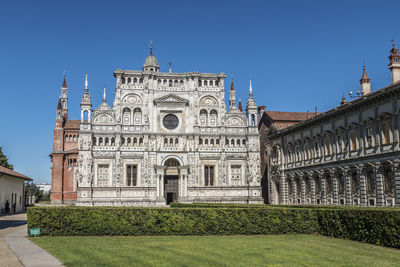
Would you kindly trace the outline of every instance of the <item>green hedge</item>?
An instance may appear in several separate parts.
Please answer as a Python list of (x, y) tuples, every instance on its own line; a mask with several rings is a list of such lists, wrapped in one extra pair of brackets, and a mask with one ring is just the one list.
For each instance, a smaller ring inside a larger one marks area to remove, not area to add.
[(300, 233), (305, 234), (315, 233), (393, 247), (400, 248), (400, 209), (318, 207), (314, 207), (256, 206), (247, 206), (235, 205), (231, 206), (220, 204), (220, 206), (201, 204), (206, 207), (155, 208), (111, 207), (38, 207), (28, 208), (28, 229), (41, 227), (41, 235), (199, 235), (272, 234)]

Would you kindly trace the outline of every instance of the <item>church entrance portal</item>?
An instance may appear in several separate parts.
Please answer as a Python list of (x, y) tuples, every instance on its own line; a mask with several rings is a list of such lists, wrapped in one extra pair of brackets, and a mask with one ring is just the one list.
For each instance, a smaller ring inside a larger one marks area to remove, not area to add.
[(164, 197), (165, 195), (167, 205), (171, 203), (172, 202), (176, 202), (179, 196), (179, 169), (178, 171), (179, 162), (175, 159), (170, 159), (165, 162), (164, 166), (167, 168), (165, 168), (164, 183)]

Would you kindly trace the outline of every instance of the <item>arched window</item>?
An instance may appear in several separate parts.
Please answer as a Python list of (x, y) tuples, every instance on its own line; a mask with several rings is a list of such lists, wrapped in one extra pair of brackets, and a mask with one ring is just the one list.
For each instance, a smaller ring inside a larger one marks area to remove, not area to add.
[(180, 86), (183, 86), (184, 85), (184, 81), (182, 79), (180, 82)]
[(233, 139), (231, 139), (231, 145), (234, 146), (235, 144), (235, 140)]
[(202, 145), (203, 143), (203, 141), (200, 137), (199, 141), (199, 145)]
[(173, 138), (170, 138), (170, 144), (172, 147), (173, 143)]
[(139, 138), (139, 146), (142, 146), (143, 144), (143, 138)]
[(175, 145), (177, 145), (179, 141), (177, 137), (175, 140)]
[(203, 86), (207, 86), (207, 81), (205, 79), (203, 82)]
[(164, 138), (164, 144), (166, 147), (168, 143), (168, 139), (166, 138)]
[(173, 85), (172, 80), (169, 80), (169, 87), (172, 87)]
[(124, 146), (125, 144), (125, 139), (123, 136), (121, 139), (121, 145)]
[(111, 146), (115, 146), (115, 139), (113, 136), (111, 139)]
[(133, 139), (133, 146), (137, 146), (137, 139), (135, 136)]
[(163, 81), (163, 85), (166, 86), (167, 84), (167, 80), (165, 78)]
[(105, 139), (105, 146), (109, 146), (109, 139), (107, 136)]
[(142, 113), (140, 108), (135, 108), (134, 111), (134, 124), (136, 124), (137, 125), (142, 123)]
[(207, 116), (208, 118), (207, 111), (204, 109), (203, 108), (200, 112), (200, 125), (205, 126), (207, 125)]
[(88, 112), (86, 109), (83, 113), (83, 120), (84, 122), (88, 122)]
[(242, 141), (242, 142), (243, 147), (246, 143), (246, 140), (244, 138)]
[(210, 123), (209, 121), (210, 126), (217, 126), (217, 116), (218, 118), (217, 114), (218, 114), (216, 110), (215, 111), (214, 109), (210, 111)]
[(131, 114), (131, 110), (128, 108), (124, 108), (123, 111), (123, 123), (126, 124), (130, 124), (131, 122), (130, 123)]
[(214, 139), (211, 139), (210, 141), (210, 145), (214, 146)]
[(132, 81), (131, 78), (128, 78), (127, 82), (129, 83), (127, 84), (131, 84)]
[(127, 139), (127, 146), (131, 146), (132, 144), (131, 139), (129, 136)]
[(137, 78), (134, 78), (133, 82), (135, 83), (133, 84), (137, 84), (138, 81)]
[(240, 147), (240, 140), (238, 138), (236, 143), (238, 147), (239, 145)]
[(178, 86), (178, 82), (179, 81), (175, 80), (174, 85), (176, 88)]
[(161, 81), (162, 80), (158, 79), (158, 85), (161, 85)]
[(213, 81), (210, 81), (210, 84), (208, 85), (213, 86)]
[(142, 84), (143, 82), (143, 78), (140, 78), (139, 80), (139, 84)]
[(205, 139), (205, 145), (208, 145), (208, 139)]
[(219, 145), (220, 143), (219, 139), (216, 139), (216, 145)]
[(125, 84), (125, 79), (124, 76), (121, 80), (122, 84)]
[(99, 139), (99, 145), (103, 145), (103, 138), (101, 136)]
[(96, 146), (96, 138), (94, 136), (92, 139), (93, 146)]
[(251, 126), (256, 126), (256, 122), (255, 115), (253, 114), (251, 114)]

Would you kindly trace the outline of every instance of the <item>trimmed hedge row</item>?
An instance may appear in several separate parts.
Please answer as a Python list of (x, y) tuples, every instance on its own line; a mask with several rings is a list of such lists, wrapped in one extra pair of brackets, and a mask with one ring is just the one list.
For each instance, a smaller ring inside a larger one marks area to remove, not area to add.
[(159, 208), (95, 207), (35, 207), (28, 209), (28, 228), (34, 228), (41, 227), (41, 235), (221, 235), (244, 234), (272, 234), (295, 233), (318, 233), (318, 217), (309, 210), (271, 209), (249, 208), (241, 209), (237, 208), (233, 209), (189, 208)]
[(400, 210), (398, 209), (312, 207), (314, 208), (257, 206), (240, 207), (234, 204), (234, 207), (204, 207), (154, 208), (114, 207), (38, 207), (28, 208), (28, 229), (41, 227), (41, 235), (185, 235), (199, 235), (274, 234), (299, 233), (303, 234), (318, 233), (328, 236), (337, 237), (386, 246), (400, 248)]

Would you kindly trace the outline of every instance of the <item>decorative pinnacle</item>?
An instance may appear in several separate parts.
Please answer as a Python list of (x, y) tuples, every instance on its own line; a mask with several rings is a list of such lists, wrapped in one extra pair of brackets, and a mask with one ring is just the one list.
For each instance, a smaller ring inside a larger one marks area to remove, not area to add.
[(104, 87), (103, 99), (103, 103), (106, 103), (106, 88)]
[(252, 81), (250, 80), (249, 94), (251, 98), (253, 94), (252, 85)]
[(88, 80), (87, 71), (85, 74), (85, 89), (84, 87), (85, 91), (85, 94), (89, 93), (88, 92)]
[(154, 41), (150, 40), (149, 43), (150, 55), (152, 55), (152, 42)]
[(232, 78), (230, 91), (235, 91), (234, 86), (233, 78)]

